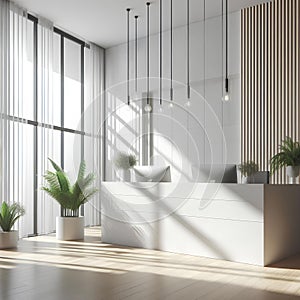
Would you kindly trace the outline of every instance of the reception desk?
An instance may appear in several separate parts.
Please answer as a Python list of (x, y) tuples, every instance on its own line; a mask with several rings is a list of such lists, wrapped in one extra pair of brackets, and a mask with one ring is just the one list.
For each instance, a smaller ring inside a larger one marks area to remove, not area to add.
[(300, 252), (300, 185), (266, 185), (258, 184), (244, 185), (240, 184), (192, 183), (139, 183), (106, 182), (102, 183), (102, 241), (106, 243), (160, 250), (227, 260), (265, 266)]

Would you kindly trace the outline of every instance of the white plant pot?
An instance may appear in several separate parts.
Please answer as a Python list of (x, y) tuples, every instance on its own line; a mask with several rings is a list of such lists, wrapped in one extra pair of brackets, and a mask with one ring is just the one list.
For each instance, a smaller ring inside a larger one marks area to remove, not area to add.
[(83, 240), (84, 238), (84, 217), (56, 217), (56, 238), (59, 240), (66, 240), (64, 241), (73, 240)]
[(18, 231), (12, 231), (8, 232), (0, 232), (0, 249), (5, 249), (16, 248), (18, 243), (19, 235)]
[(298, 179), (300, 171), (300, 166), (287, 166), (286, 169), (286, 173), (289, 178), (289, 183), (291, 184), (295, 184), (299, 183)]

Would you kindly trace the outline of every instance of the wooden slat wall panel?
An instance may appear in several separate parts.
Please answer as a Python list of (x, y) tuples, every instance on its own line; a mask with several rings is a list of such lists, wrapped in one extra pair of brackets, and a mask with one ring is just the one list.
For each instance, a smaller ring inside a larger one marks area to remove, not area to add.
[[(300, 68), (299, 49), (300, 45), (299, 34), (300, 5), (298, 0), (274, 0), (274, 1), (243, 9), (241, 13), (241, 47), (242, 51), (241, 78), (242, 110), (241, 114), (242, 136), (242, 161), (253, 160), (259, 164), (262, 170), (268, 170), (270, 158), (278, 152), (278, 146), (286, 136), (291, 136), (294, 140), (299, 140), (300, 125), (299, 120), (299, 98), (300, 78), (299, 74)], [(281, 170), (271, 178), (271, 183), (287, 183), (285, 170)]]

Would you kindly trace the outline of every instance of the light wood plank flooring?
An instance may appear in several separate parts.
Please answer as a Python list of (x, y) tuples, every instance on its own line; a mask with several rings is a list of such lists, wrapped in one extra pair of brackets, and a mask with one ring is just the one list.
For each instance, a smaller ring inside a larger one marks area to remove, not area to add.
[(12, 299), (33, 300), (42, 299), (69, 300), (84, 299), (88, 300), (133, 299), (143, 300), (150, 299), (236, 299), (240, 300), (249, 299), (276, 299), (280, 300), (291, 299), (300, 299), (300, 255), (289, 259), (271, 267), (265, 268), (242, 264), (150, 250), (130, 248), (104, 244), (100, 242), (100, 228), (86, 228), (86, 238), (84, 242), (58, 242), (53, 235), (25, 239), (20, 241), (18, 250), (0, 251), (0, 299), (8, 300)]

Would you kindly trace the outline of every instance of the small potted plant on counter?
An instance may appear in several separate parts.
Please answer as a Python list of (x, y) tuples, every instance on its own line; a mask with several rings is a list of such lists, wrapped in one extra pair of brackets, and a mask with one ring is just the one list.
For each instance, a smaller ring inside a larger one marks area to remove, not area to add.
[(136, 156), (132, 154), (128, 154), (124, 152), (118, 152), (114, 159), (114, 164), (116, 167), (118, 171), (119, 179), (122, 181), (129, 182), (131, 179), (131, 175), (130, 170), (136, 165), (137, 161)]
[(282, 142), (282, 143), (279, 147), (280, 152), (273, 156), (270, 161), (271, 167), (271, 174), (273, 174), (277, 171), (286, 166), (286, 174), (290, 179), (290, 183), (296, 183), (299, 175), (300, 169), (300, 143), (296, 141), (289, 137), (286, 137)]
[(238, 166), (238, 168), (241, 173), (243, 177), (242, 183), (254, 183), (254, 179), (253, 175), (259, 170), (259, 166), (253, 161), (246, 161), (248, 162), (244, 162)]
[(53, 160), (49, 159), (55, 171), (56, 172), (47, 171), (44, 177), (48, 184), (49, 185), (41, 188), (45, 191), (62, 206), (62, 216), (56, 218), (56, 237), (60, 240), (82, 240), (84, 237), (84, 217), (79, 215), (79, 210), (82, 205), (88, 202), (91, 197), (97, 192), (97, 189), (91, 186), (96, 176), (92, 173), (85, 176), (86, 165), (83, 160), (80, 165), (76, 182), (72, 186), (68, 177), (64, 171)]
[(19, 218), (25, 214), (25, 212), (24, 208), (17, 203), (9, 204), (5, 202), (4, 201), (1, 205), (0, 210), (0, 226), (2, 231), (0, 231), (0, 249), (3, 249), (16, 248), (17, 246), (19, 236), (19, 232), (15, 230), (11, 230), (16, 222)]

